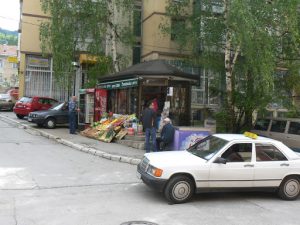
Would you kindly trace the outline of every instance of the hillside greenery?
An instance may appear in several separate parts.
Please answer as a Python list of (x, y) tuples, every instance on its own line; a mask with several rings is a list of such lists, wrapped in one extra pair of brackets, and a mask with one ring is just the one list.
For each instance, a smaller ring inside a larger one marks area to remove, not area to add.
[(18, 45), (18, 32), (16, 31), (11, 31), (3, 29), (0, 28), (0, 44), (14, 45)]

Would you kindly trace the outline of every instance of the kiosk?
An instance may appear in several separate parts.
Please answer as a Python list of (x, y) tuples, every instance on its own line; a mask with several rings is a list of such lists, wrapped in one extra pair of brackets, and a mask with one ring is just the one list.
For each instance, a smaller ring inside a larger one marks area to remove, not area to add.
[(165, 105), (170, 106), (167, 113), (175, 126), (189, 126), (191, 118), (191, 85), (199, 83), (200, 75), (186, 73), (162, 60), (154, 60), (134, 65), (118, 73), (102, 77), (97, 87), (98, 88), (107, 90), (107, 111), (111, 111), (120, 114), (131, 114), (135, 113), (139, 119), (146, 102), (156, 99), (158, 103), (158, 117), (162, 112)]

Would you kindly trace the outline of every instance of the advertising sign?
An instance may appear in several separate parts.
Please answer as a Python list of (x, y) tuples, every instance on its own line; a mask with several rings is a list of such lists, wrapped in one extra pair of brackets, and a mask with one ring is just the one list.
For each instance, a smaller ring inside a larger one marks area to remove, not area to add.
[(176, 130), (175, 133), (174, 138), (174, 142), (173, 149), (176, 150), (184, 150), (188, 148), (194, 144), (198, 141), (202, 139), (211, 134), (211, 132), (209, 131), (202, 131), (184, 130)]
[(95, 111), (94, 115), (95, 119), (94, 121), (100, 121), (102, 114), (107, 111), (107, 90), (101, 89), (96, 89), (95, 92)]
[(9, 56), (7, 59), (9, 63), (18, 63), (18, 58), (15, 56)]
[(30, 57), (27, 58), (27, 62), (29, 66), (44, 67), (48, 67), (50, 66), (50, 62), (48, 61), (51, 61), (47, 58), (43, 58), (30, 56)]

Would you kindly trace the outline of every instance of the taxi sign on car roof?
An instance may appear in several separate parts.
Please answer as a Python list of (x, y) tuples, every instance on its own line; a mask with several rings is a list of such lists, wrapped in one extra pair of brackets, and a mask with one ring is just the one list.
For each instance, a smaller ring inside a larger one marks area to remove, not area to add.
[(254, 139), (257, 139), (258, 135), (254, 133), (250, 132), (244, 132), (244, 136)]

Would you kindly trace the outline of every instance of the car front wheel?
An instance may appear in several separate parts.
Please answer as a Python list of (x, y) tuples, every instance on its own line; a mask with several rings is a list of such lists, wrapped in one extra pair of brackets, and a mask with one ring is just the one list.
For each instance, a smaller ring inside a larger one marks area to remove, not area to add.
[(195, 187), (194, 186), (194, 182), (187, 176), (181, 175), (177, 175), (179, 176), (172, 177), (169, 182), (168, 182), (164, 191), (164, 194), (166, 198), (169, 202), (177, 204), (186, 202), (193, 196)]
[(286, 177), (282, 182), (279, 188), (278, 194), (280, 198), (284, 199), (285, 200), (294, 200), (299, 196), (300, 190), (300, 183), (299, 178), (298, 178), (295, 176), (288, 176), (290, 177)]
[(24, 115), (16, 114), (17, 118), (22, 119), (24, 118)]
[(48, 118), (45, 123), (46, 127), (50, 129), (52, 129), (56, 127), (56, 122), (54, 118)]

